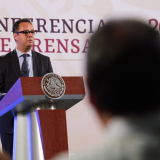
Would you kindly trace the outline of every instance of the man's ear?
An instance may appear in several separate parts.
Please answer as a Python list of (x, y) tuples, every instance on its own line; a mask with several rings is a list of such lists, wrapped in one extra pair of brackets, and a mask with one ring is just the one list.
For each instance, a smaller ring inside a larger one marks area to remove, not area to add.
[(107, 110), (103, 112), (99, 107), (100, 107), (100, 105), (96, 96), (93, 92), (92, 93), (90, 87), (88, 83), (89, 83), (87, 78), (87, 83), (89, 91), (89, 100), (93, 107), (96, 111), (96, 112), (99, 117), (99, 118), (104, 126), (108, 123), (108, 121), (115, 115), (111, 114), (113, 113), (107, 112)]
[(95, 109), (98, 116), (103, 125), (106, 126), (106, 123), (107, 125), (109, 121), (113, 116), (110, 112), (104, 111), (106, 112), (103, 112), (99, 109), (100, 105), (99, 107), (100, 103), (99, 105), (97, 98), (93, 93), (89, 92), (89, 99), (94, 109)]
[(91, 90), (88, 79), (87, 77), (87, 84), (89, 92), (89, 100), (91, 104), (95, 107), (98, 106), (97, 102), (98, 104), (97, 99), (97, 98)]
[(17, 41), (18, 36), (17, 33), (13, 33), (14, 40)]
[(92, 105), (95, 107), (98, 105), (97, 102), (97, 98), (93, 93), (89, 91), (89, 99)]

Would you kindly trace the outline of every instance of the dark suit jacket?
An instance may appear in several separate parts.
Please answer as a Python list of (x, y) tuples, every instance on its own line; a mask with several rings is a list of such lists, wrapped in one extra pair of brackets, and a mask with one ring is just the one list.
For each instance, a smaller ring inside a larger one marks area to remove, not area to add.
[[(13, 51), (0, 58), (0, 92), (5, 93), (7, 93), (9, 90), (11, 88), (21, 75), (18, 57), (17, 56), (16, 50), (13, 50)], [(51, 64), (49, 57), (43, 55), (34, 51), (32, 51), (33, 65), (33, 76), (35, 77), (39, 77), (43, 76), (48, 73), (53, 72)], [(0, 117), (0, 133), (12, 134), (13, 132), (13, 127), (14, 117), (12, 113), (10, 112), (9, 112), (4, 115), (5, 116)]]

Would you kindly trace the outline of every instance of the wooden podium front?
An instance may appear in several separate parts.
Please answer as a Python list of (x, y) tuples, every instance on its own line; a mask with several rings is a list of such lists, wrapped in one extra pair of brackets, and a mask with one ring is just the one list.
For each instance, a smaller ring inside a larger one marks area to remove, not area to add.
[[(85, 95), (84, 85), (83, 81), (83, 77), (62, 77), (65, 82), (66, 86), (66, 91), (64, 95), (59, 99), (50, 99), (45, 96), (41, 88), (41, 81), (42, 77), (20, 77), (17, 81), (5, 96), (0, 103), (0, 116), (1, 116), (11, 110), (15, 115), (14, 126), (14, 134), (13, 159), (19, 160), (24, 159), (22, 160), (34, 159), (32, 160), (43, 159), (48, 159), (52, 157), (58, 153), (62, 151), (68, 151), (67, 127), (66, 124), (66, 115), (65, 111), (83, 99)], [(40, 153), (38, 149), (42, 143), (43, 154)], [(40, 135), (41, 144), (39, 144), (38, 140), (38, 131)]]

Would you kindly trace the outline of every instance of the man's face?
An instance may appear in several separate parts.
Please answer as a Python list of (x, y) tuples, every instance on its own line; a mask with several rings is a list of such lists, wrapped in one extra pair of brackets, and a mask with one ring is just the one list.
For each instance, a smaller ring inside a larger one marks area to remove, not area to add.
[[(34, 39), (34, 35), (31, 33), (26, 34), (22, 33), (14, 33), (13, 35), (15, 40), (16, 40), (17, 45), (17, 49), (19, 49), (21, 51), (28, 49), (31, 49), (32, 45), (33, 47)], [(25, 31), (30, 31), (34, 30), (33, 26), (31, 26), (33, 25), (27, 22), (23, 22), (19, 24), (19, 30), (16, 32)]]

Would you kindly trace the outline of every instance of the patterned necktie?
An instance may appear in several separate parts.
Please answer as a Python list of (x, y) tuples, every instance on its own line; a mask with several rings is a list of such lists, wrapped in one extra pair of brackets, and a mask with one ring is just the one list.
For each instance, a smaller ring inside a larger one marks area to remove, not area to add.
[(21, 71), (22, 77), (29, 77), (29, 71), (27, 57), (31, 56), (28, 54), (24, 54), (22, 55), (24, 59), (24, 60), (22, 64)]

